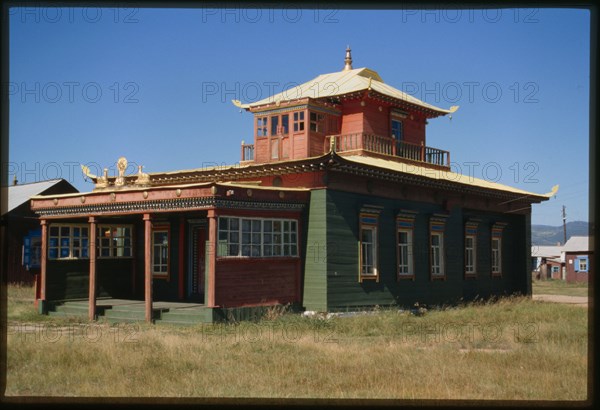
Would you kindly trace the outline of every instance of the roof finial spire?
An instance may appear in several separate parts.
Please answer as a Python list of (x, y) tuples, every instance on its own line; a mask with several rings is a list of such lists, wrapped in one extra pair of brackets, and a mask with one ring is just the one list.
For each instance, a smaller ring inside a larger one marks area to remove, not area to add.
[(353, 70), (352, 69), (352, 63), (351, 50), (349, 44), (346, 49), (345, 64), (343, 71)]

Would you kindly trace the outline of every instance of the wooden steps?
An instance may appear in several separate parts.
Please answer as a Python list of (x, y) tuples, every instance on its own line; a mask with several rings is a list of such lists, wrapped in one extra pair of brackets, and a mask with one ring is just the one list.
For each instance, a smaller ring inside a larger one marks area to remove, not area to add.
[[(154, 323), (163, 325), (188, 326), (225, 321), (255, 321), (260, 319), (270, 307), (265, 306), (230, 308), (209, 308), (202, 304), (171, 302), (159, 302), (153, 302), (152, 319)], [(128, 323), (145, 322), (145, 302), (138, 300), (116, 299), (105, 298), (107, 299), (98, 299), (96, 307), (98, 319), (103, 319), (110, 323)], [(48, 314), (52, 316), (71, 317), (88, 320), (88, 300), (77, 300), (75, 301), (64, 301), (50, 302)]]
[(191, 326), (203, 323), (213, 323), (212, 316), (213, 318), (212, 310), (203, 306), (198, 307), (182, 308), (171, 309), (168, 311), (163, 311), (159, 320), (156, 321), (157, 324), (163, 324), (178, 325)]

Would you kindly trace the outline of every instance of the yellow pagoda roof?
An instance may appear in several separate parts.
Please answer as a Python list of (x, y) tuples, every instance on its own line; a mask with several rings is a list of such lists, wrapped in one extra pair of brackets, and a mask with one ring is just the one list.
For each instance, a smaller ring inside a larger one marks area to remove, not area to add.
[(350, 156), (343, 156), (342, 158), (353, 163), (380, 168), (400, 173), (409, 174), (427, 178), (431, 180), (445, 181), (472, 187), (494, 190), (514, 194), (521, 195), (524, 197), (535, 197), (544, 200), (549, 199), (557, 193), (559, 186), (555, 184), (550, 192), (544, 194), (534, 193), (506, 185), (447, 170), (434, 169), (429, 167), (368, 156), (352, 155)]
[(308, 98), (315, 99), (340, 96), (359, 92), (372, 91), (388, 97), (430, 110), (439, 115), (451, 114), (457, 110), (459, 106), (454, 106), (447, 109), (440, 108), (422, 101), (383, 82), (381, 78), (377, 72), (368, 68), (357, 68), (326, 74), (322, 74), (311, 80), (292, 88), (252, 103), (244, 104), (236, 100), (233, 101), (234, 105), (247, 110), (275, 103)]

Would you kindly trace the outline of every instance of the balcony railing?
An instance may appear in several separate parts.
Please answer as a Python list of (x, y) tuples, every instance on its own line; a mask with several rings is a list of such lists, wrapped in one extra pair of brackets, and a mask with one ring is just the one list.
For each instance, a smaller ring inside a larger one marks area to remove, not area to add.
[(335, 151), (340, 152), (355, 150), (363, 150), (381, 154), (399, 157), (445, 167), (450, 167), (450, 152), (418, 144), (410, 143), (402, 141), (398, 141), (391, 137), (387, 137), (363, 133), (349, 134), (327, 136), (325, 141), (324, 152), (328, 152), (333, 141)]
[(248, 161), (253, 161), (254, 159), (254, 144), (245, 144), (243, 140), (241, 146), (241, 162)]

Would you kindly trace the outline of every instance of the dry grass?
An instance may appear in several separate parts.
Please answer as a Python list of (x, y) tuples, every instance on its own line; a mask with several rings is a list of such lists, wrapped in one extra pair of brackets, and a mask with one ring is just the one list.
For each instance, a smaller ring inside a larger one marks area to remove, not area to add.
[(589, 294), (588, 283), (567, 283), (566, 281), (549, 279), (547, 280), (534, 280), (532, 283), (533, 294), (565, 295), (568, 296), (588, 296)]
[(9, 329), (7, 395), (82, 396), (112, 396), (314, 398), (489, 399), (586, 400), (587, 360), (587, 310), (576, 307), (532, 301), (524, 298), (513, 298), (493, 303), (481, 303), (438, 311), (430, 311), (420, 318), (405, 312), (382, 310), (374, 314), (345, 318), (311, 319), (276, 311), (271, 312), (271, 321), (182, 328), (174, 327), (67, 323), (49, 321), (26, 324), (13, 320)]

